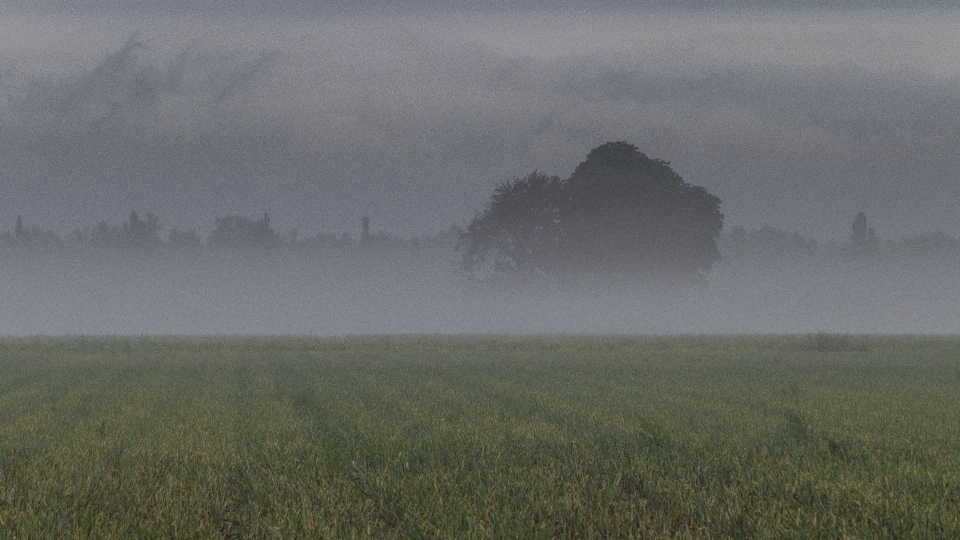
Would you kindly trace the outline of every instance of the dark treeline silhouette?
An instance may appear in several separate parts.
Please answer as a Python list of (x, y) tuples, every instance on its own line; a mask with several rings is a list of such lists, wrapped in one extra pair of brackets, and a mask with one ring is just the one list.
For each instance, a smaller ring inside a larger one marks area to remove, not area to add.
[[(201, 256), (228, 253), (278, 255), (326, 256), (332, 259), (374, 255), (428, 254), (447, 263), (459, 259), (455, 251), (463, 230), (455, 226), (434, 234), (404, 238), (381, 230), (371, 234), (368, 217), (362, 219), (358, 235), (321, 233), (306, 237), (294, 229), (281, 236), (272, 228), (267, 214), (256, 220), (236, 215), (215, 218), (215, 228), (205, 238), (192, 229), (184, 231), (176, 227), (164, 229), (157, 217), (148, 212), (142, 219), (132, 210), (129, 219), (115, 226), (102, 220), (97, 226), (78, 229), (68, 234), (62, 235), (38, 225), (25, 225), (22, 217), (17, 215), (13, 229), (0, 232), (0, 258), (8, 259), (26, 255), (60, 256), (124, 254), (134, 258), (187, 254)], [(866, 215), (861, 211), (854, 219), (849, 242), (821, 241), (773, 227), (750, 229), (737, 226), (717, 236), (720, 264), (757, 267), (787, 273), (799, 266), (855, 265), (863, 267), (892, 265), (960, 266), (960, 240), (940, 231), (904, 238), (881, 240), (866, 224)]]
[(866, 214), (862, 211), (855, 216), (849, 242), (834, 241), (822, 242), (773, 227), (754, 229), (735, 227), (719, 237), (719, 247), (722, 254), (721, 264), (744, 266), (756, 266), (773, 271), (780, 276), (798, 267), (825, 267), (838, 266), (863, 269), (888, 267), (892, 265), (902, 265), (928, 267), (960, 267), (960, 241), (941, 231), (896, 239), (880, 240), (872, 227), (868, 229)]
[(236, 255), (262, 260), (271, 256), (284, 257), (296, 256), (307, 257), (321, 256), (331, 259), (369, 258), (373, 255), (429, 255), (452, 260), (460, 230), (456, 227), (433, 234), (405, 238), (380, 231), (371, 234), (369, 217), (363, 217), (359, 237), (347, 233), (333, 234), (318, 233), (312, 236), (302, 236), (295, 228), (282, 235), (271, 227), (269, 214), (265, 213), (257, 220), (238, 215), (231, 215), (215, 218), (215, 228), (205, 238), (192, 229), (183, 230), (174, 226), (166, 230), (156, 216), (149, 212), (141, 219), (136, 211), (131, 211), (129, 219), (116, 226), (102, 220), (97, 226), (80, 228), (64, 236), (38, 225), (25, 225), (23, 216), (17, 216), (13, 230), (0, 233), (0, 258), (9, 260), (23, 257), (84, 258), (110, 260), (113, 256), (154, 260), (167, 258), (232, 256)]
[[(310, 264), (313, 272), (333, 271), (337, 268), (357, 276), (378, 266), (387, 272), (405, 265), (440, 274), (457, 274), (457, 265), (462, 262), (462, 239), (465, 232), (456, 226), (436, 234), (404, 238), (381, 231), (371, 234), (369, 217), (362, 218), (357, 236), (346, 233), (302, 235), (294, 229), (281, 236), (272, 228), (267, 213), (257, 220), (235, 215), (215, 218), (215, 227), (205, 238), (193, 230), (165, 229), (158, 218), (149, 212), (142, 218), (133, 210), (127, 220), (116, 226), (105, 222), (64, 235), (27, 223), (17, 215), (13, 229), (0, 233), (0, 262), (10, 263), (34, 264), (40, 261), (86, 261), (91, 268), (112, 262), (148, 261), (152, 264), (221, 261), (267, 264), (272, 261), (284, 264), (299, 261)], [(942, 232), (882, 241), (868, 224), (862, 211), (854, 219), (849, 240), (824, 242), (772, 227), (753, 229), (736, 227), (716, 237), (719, 258), (708, 278), (707, 290), (731, 281), (755, 280), (750, 288), (758, 294), (772, 294), (764, 286), (796, 297), (797, 288), (815, 289), (830, 282), (830, 276), (842, 275), (857, 282), (862, 290), (884, 281), (892, 291), (908, 289), (914, 276), (938, 277), (939, 282), (960, 272), (960, 241)]]

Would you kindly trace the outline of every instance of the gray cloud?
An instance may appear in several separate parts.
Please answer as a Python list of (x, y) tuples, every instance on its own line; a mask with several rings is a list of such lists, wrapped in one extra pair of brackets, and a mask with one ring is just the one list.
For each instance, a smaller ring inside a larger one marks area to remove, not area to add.
[[(6, 191), (0, 215), (41, 214), (46, 226), (66, 229), (129, 213), (130, 207), (153, 212), (169, 224), (208, 227), (218, 213), (270, 211), (281, 228), (352, 230), (362, 215), (373, 214), (376, 226), (406, 234), (428, 232), (470, 219), (497, 182), (537, 169), (566, 176), (591, 148), (609, 140), (629, 140), (651, 155), (669, 160), (688, 181), (704, 185), (724, 198), (728, 224), (775, 225), (820, 237), (842, 237), (856, 211), (867, 210), (882, 235), (916, 234), (936, 227), (960, 234), (949, 207), (960, 200), (955, 180), (960, 161), (955, 149), (960, 103), (953, 90), (960, 74), (939, 51), (952, 14), (916, 12), (794, 13), (761, 11), (732, 16), (692, 12), (586, 17), (575, 14), (352, 16), (323, 20), (307, 18), (274, 19), (114, 18), (73, 20), (85, 36), (100, 31), (115, 41), (98, 49), (78, 49), (66, 70), (43, 42), (25, 50), (32, 63), (11, 63), (0, 80), (10, 99), (2, 110), (0, 165)], [(27, 18), (26, 26), (64, 28), (66, 21)], [(898, 45), (896, 62), (890, 61), (886, 36)], [(904, 42), (922, 28), (929, 37)]]
[[(880, 74), (853, 67), (841, 70), (836, 68), (725, 70), (673, 77), (627, 69), (596, 65), (562, 82), (558, 93), (576, 103), (603, 103), (612, 106), (630, 104), (670, 111), (686, 111), (694, 108), (698, 111), (684, 128), (692, 133), (698, 124), (705, 127), (723, 119), (719, 111), (738, 111), (743, 119), (754, 119), (760, 152), (750, 156), (750, 146), (730, 150), (744, 153), (740, 157), (752, 163), (763, 162), (767, 155), (782, 164), (785, 152), (795, 152), (797, 146), (816, 146), (824, 158), (843, 159), (829, 148), (843, 140), (843, 151), (871, 155), (872, 159), (956, 164), (957, 155), (948, 148), (950, 136), (960, 130), (960, 99), (954, 91), (956, 80), (939, 80), (917, 73)], [(786, 140), (783, 136), (770, 138), (776, 131), (800, 133), (800, 140)], [(684, 118), (672, 118), (671, 123), (679, 127)]]
[(215, 101), (219, 103), (241, 94), (245, 91), (254, 87), (277, 62), (280, 54), (277, 50), (268, 53), (264, 53), (253, 59), (240, 62), (236, 67), (228, 70), (213, 81), (215, 87), (217, 87)]
[(140, 53), (149, 46), (134, 32), (118, 51), (109, 54), (91, 69), (74, 76), (40, 78), (29, 81), (11, 105), (22, 123), (35, 125), (44, 119), (55, 123), (57, 130), (67, 126), (75, 128), (88, 124), (97, 126), (103, 130), (116, 129), (118, 125), (131, 123), (142, 124), (143, 134), (156, 128), (156, 114), (161, 113), (165, 102), (188, 101), (191, 108), (190, 114), (196, 114), (198, 109), (211, 109), (249, 91), (265, 78), (281, 56), (278, 51), (267, 51), (249, 59), (234, 55), (210, 55), (197, 52), (195, 43), (175, 55), (164, 65), (157, 65), (142, 58)]
[(161, 72), (149, 66), (139, 66), (136, 59), (136, 51), (145, 46), (135, 35), (130, 37), (120, 50), (108, 56), (92, 70), (74, 79), (64, 79), (49, 81), (34, 81), (28, 89), (24, 104), (48, 110), (59, 116), (69, 116), (79, 114), (84, 110), (92, 109), (102, 111), (101, 114), (109, 115), (126, 108), (139, 108), (150, 105), (155, 102), (160, 92), (172, 90)]

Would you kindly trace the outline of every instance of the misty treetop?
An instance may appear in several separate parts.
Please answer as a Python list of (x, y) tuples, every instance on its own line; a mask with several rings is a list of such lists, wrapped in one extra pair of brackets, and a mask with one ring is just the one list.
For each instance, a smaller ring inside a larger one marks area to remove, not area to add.
[(720, 199), (701, 187), (688, 184), (665, 161), (649, 158), (628, 142), (610, 142), (592, 150), (567, 181), (537, 172), (497, 187), (486, 210), (474, 218), (460, 237), (461, 268), (473, 277), (486, 281), (524, 283), (551, 281), (574, 286), (595, 285), (660, 286), (683, 288), (706, 285), (705, 275), (721, 255), (716, 243), (724, 221), (719, 209)]

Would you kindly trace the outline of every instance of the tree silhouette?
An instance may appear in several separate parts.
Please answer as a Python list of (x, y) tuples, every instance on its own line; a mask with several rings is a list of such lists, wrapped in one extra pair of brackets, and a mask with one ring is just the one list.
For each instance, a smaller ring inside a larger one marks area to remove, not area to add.
[(556, 276), (558, 250), (562, 237), (560, 214), (562, 208), (563, 184), (559, 178), (535, 171), (526, 177), (498, 185), (486, 210), (475, 218), (460, 235), (458, 248), (462, 253), (460, 268), (484, 280), (528, 281), (532, 277)]
[(23, 225), (22, 218), (19, 214), (16, 218), (16, 221), (14, 231), (15, 238), (19, 241), (25, 241), (27, 238), (27, 233)]
[(266, 211), (261, 219), (254, 221), (238, 215), (233, 215), (216, 218), (216, 227), (210, 236), (208, 242), (211, 246), (219, 248), (232, 248), (253, 251), (267, 250), (279, 247), (282, 242), (280, 238), (270, 226), (270, 220)]
[(568, 203), (566, 234), (563, 241), (564, 260), (568, 267), (565, 272), (580, 282), (616, 282), (684, 287), (705, 285), (705, 275), (721, 256), (715, 242), (722, 228), (723, 216), (719, 210), (720, 200), (701, 187), (688, 184), (664, 161), (650, 158), (625, 141), (605, 144), (591, 151), (567, 181)]
[(473, 219), (460, 239), (461, 268), (478, 279), (497, 280), (510, 277), (523, 281), (551, 279), (572, 286), (690, 287), (705, 285), (705, 274), (720, 257), (716, 242), (722, 227), (723, 216), (719, 210), (720, 200), (701, 187), (689, 185), (663, 161), (649, 158), (632, 145), (624, 142), (613, 142), (594, 148), (566, 181), (536, 173), (498, 186), (487, 209)]
[(874, 229), (867, 226), (867, 218), (865, 212), (860, 211), (856, 216), (852, 225), (852, 229), (850, 243), (855, 247), (861, 247), (874, 244), (877, 242)]
[(135, 211), (131, 211), (129, 220), (123, 224), (121, 236), (122, 240), (122, 245), (127, 249), (136, 250), (156, 247), (161, 243), (159, 219), (151, 213), (147, 213), (147, 220), (141, 220)]
[(370, 217), (364, 216), (361, 221), (361, 229), (360, 240), (362, 243), (369, 242), (370, 238)]

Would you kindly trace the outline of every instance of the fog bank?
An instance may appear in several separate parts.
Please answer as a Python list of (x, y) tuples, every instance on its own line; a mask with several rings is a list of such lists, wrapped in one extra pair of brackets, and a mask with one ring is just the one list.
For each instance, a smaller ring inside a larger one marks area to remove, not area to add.
[(707, 289), (682, 293), (639, 294), (634, 290), (570, 290), (550, 285), (524, 290), (499, 291), (468, 280), (454, 270), (453, 236), (433, 246), (402, 244), (401, 249), (299, 254), (290, 249), (272, 254), (252, 254), (235, 251), (175, 257), (81, 256), (0, 258), (0, 304), (0, 335), (64, 334), (290, 334), (326, 336), (362, 334), (449, 333), (609, 333), (654, 334), (847, 332), (852, 333), (956, 333), (960, 328), (960, 243), (946, 235), (935, 234), (857, 249), (847, 244), (816, 244), (799, 236), (768, 229), (731, 231), (720, 240), (724, 259), (711, 271)]

